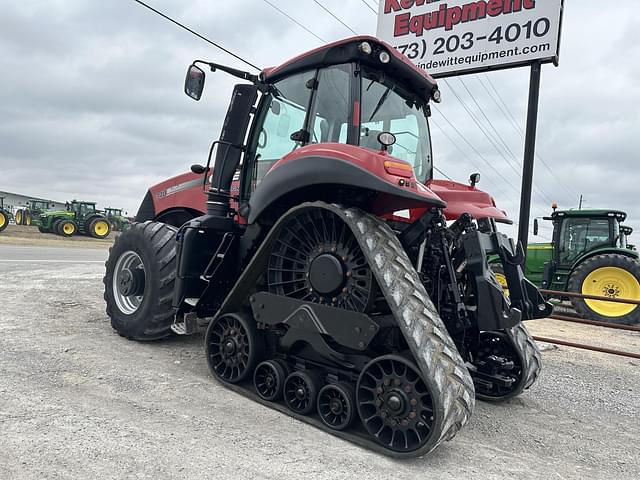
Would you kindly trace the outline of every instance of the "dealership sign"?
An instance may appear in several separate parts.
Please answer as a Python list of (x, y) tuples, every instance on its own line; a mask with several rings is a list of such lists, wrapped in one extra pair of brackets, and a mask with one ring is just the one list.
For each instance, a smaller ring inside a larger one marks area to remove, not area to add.
[(434, 76), (444, 76), (525, 65), (535, 61), (558, 64), (560, 37), (563, 7), (563, 0), (483, 0), (479, 1), (461, 0), (380, 0), (377, 35), (406, 55), (418, 66), (425, 69)]

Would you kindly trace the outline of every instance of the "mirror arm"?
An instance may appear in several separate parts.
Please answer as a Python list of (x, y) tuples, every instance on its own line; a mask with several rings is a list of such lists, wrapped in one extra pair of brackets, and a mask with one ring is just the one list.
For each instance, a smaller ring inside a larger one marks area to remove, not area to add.
[(247, 72), (223, 65), (205, 61), (201, 60), (195, 60), (192, 64), (203, 64), (208, 66), (212, 72), (220, 70), (238, 78), (249, 81), (254, 84), (258, 84), (262, 83), (259, 76), (251, 74)]

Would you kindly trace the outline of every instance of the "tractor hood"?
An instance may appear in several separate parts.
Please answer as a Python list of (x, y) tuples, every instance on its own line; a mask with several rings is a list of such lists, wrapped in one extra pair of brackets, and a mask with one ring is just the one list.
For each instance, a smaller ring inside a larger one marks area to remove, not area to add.
[(505, 212), (497, 208), (495, 201), (489, 194), (472, 186), (452, 181), (444, 180), (432, 180), (427, 183), (427, 187), (447, 203), (445, 214), (447, 220), (457, 220), (462, 214), (467, 213), (477, 219), (484, 218), (491, 218), (501, 223), (510, 224), (514, 223), (509, 218)]

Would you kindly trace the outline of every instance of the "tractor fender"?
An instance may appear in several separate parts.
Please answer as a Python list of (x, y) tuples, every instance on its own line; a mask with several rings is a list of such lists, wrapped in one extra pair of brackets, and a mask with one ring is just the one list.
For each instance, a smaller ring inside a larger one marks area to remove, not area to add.
[(630, 258), (636, 261), (640, 260), (639, 259), (638, 253), (627, 249), (606, 247), (591, 251), (578, 258), (574, 263), (571, 270), (569, 277), (571, 277), (577, 268), (585, 261), (595, 256), (603, 255), (608, 254), (613, 254), (622, 255)]
[(425, 192), (412, 190), (402, 185), (412, 180), (415, 184), (415, 179), (397, 179), (395, 184), (347, 160), (326, 156), (310, 155), (298, 157), (294, 160), (273, 167), (260, 183), (251, 197), (249, 204), (248, 224), (252, 224), (273, 205), (287, 203), (287, 197), (291, 198), (292, 204), (283, 207), (289, 207), (296, 203), (321, 200), (335, 202), (349, 203), (349, 194), (344, 198), (340, 198), (340, 190), (344, 191), (346, 186), (351, 193), (355, 190), (374, 193), (369, 206), (372, 212), (378, 215), (404, 209), (427, 207), (445, 208), (447, 204), (424, 186)]

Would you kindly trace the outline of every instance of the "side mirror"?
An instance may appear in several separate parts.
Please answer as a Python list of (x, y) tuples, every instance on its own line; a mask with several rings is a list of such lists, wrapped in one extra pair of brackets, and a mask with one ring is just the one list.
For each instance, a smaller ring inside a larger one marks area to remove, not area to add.
[(472, 173), (470, 177), (469, 182), (471, 186), (471, 187), (475, 187), (480, 181), (481, 176), (480, 173)]
[(197, 66), (192, 64), (189, 68), (186, 76), (184, 90), (187, 95), (191, 98), (197, 101), (201, 98), (203, 92), (205, 80), (205, 73), (202, 69)]
[(539, 223), (537, 217), (536, 219), (534, 219), (533, 228), (533, 232), (537, 237), (539, 230)]

